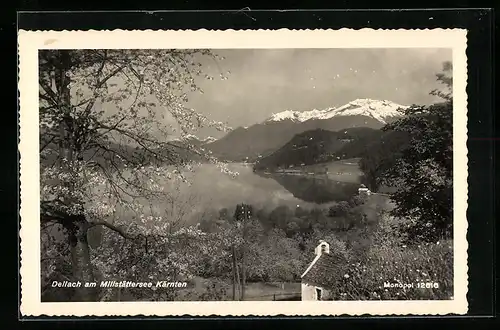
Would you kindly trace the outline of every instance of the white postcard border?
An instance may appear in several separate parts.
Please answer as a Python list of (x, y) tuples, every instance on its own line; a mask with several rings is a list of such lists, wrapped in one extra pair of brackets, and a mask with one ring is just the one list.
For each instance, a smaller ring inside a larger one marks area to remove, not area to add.
[[(176, 30), (156, 31), (149, 30), (61, 31), (18, 31), (19, 59), (20, 126), (21, 224), (20, 234), (21, 242), (21, 315), (26, 316), (133, 316), (137, 315), (154, 316), (178, 316), (182, 315), (201, 316), (271, 316), (275, 315), (298, 316), (341, 315), (424, 315), (465, 314), (468, 308), (466, 296), (468, 287), (467, 242), (467, 220), (466, 215), (468, 198), (467, 133), (467, 96), (466, 92), (467, 74), (467, 31), (462, 29), (388, 30), (361, 29), (319, 30)], [(76, 49), (80, 48), (92, 49), (205, 48), (219, 49), (300, 48), (453, 48), (454, 142), (454, 299), (447, 301), (334, 301), (312, 302), (308, 301), (260, 302), (241, 301), (235, 302), (145, 302), (41, 303), (40, 284), (39, 153), (38, 92), (38, 49)]]

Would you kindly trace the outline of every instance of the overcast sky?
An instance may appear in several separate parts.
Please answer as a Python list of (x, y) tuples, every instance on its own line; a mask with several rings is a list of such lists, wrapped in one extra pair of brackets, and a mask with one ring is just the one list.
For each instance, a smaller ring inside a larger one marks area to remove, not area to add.
[(440, 72), (444, 61), (451, 61), (451, 49), (294, 49), (258, 50), (215, 50), (226, 59), (216, 62), (212, 60), (201, 59), (205, 72), (218, 76), (220, 72), (230, 71), (227, 80), (198, 81), (205, 93), (191, 95), (189, 105), (216, 120), (227, 121), (231, 127), (248, 126), (264, 120), (276, 112), (287, 110), (296, 110), (300, 111), (340, 106), (358, 98), (386, 99), (404, 105), (433, 103), (436, 99), (428, 94), (437, 86), (435, 74)]

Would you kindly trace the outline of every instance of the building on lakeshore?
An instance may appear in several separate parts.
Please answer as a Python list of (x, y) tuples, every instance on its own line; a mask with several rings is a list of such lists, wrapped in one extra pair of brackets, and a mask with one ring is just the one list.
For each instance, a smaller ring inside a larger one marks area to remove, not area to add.
[(367, 196), (371, 195), (371, 191), (363, 184), (361, 184), (360, 188), (358, 190), (358, 194), (361, 195), (367, 195)]

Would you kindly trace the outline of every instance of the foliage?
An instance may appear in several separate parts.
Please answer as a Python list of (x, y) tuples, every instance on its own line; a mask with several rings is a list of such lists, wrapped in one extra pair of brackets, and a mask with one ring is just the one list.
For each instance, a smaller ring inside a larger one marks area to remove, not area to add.
[[(342, 284), (331, 288), (334, 298), (341, 300), (419, 300), (444, 300), (451, 299), (453, 295), (453, 253), (451, 241), (441, 241), (436, 243), (425, 243), (420, 246), (411, 247), (403, 246), (380, 247), (376, 246), (370, 250), (368, 258), (363, 262), (351, 262), (346, 273), (342, 277)], [(418, 283), (437, 283), (438, 288), (417, 288)], [(399, 285), (413, 285), (413, 287), (384, 287), (384, 282)]]
[(276, 207), (269, 215), (269, 216), (267, 220), (267, 224), (265, 221), (264, 223), (272, 228), (282, 228), (280, 229), (286, 228), (289, 218), (290, 220), (293, 216), (293, 212), (289, 207), (285, 205), (283, 205)]
[(234, 215), (233, 216), (233, 220), (236, 222), (242, 222), (247, 220), (253, 216), (253, 209), (251, 205), (245, 204), (238, 204), (235, 209)]
[[(215, 236), (206, 234), (194, 227), (183, 228), (171, 234), (166, 229), (159, 227), (156, 232), (147, 236), (142, 240), (131, 240), (121, 239), (115, 242), (116, 236), (111, 231), (105, 240), (106, 244), (101, 246), (93, 253), (95, 257), (92, 261), (102, 272), (103, 279), (124, 278), (134, 281), (140, 281), (149, 280), (188, 281), (197, 275), (205, 275), (208, 266), (215, 267), (223, 261), (228, 254), (224, 248), (227, 243)], [(152, 300), (173, 300), (177, 298), (179, 291), (168, 289), (154, 289), (150, 292), (143, 289), (132, 289), (127, 290), (137, 300), (147, 299)], [(213, 274), (213, 269), (208, 271)]]
[(401, 156), (396, 162), (383, 176), (383, 180), (389, 185), (397, 186), (398, 190), (394, 193), (392, 197), (396, 204), (393, 215), (410, 220), (405, 224), (409, 239), (413, 242), (423, 241), (434, 242), (441, 238), (450, 238), (452, 234), (453, 216), (453, 202), (452, 198), (453, 186), (453, 126), (452, 122), (453, 114), (453, 107), (451, 89), (451, 64), (445, 63), (443, 74), (438, 74), (438, 79), (449, 89), (448, 93), (433, 91), (436, 95), (444, 98), (445, 102), (427, 106), (418, 106), (410, 107), (407, 111), (407, 116), (389, 125), (385, 129), (410, 133), (411, 138), (410, 143), (402, 152)]
[(212, 279), (212, 280), (205, 284), (201, 292), (198, 290), (192, 290), (190, 295), (188, 294), (183, 300), (194, 301), (192, 300), (211, 301), (215, 301), (226, 300), (228, 296), (229, 286), (226, 282), (215, 279), (216, 280)]
[(341, 217), (346, 216), (350, 208), (349, 203), (346, 201), (340, 201), (333, 206), (329, 208), (328, 216), (331, 217)]
[[(149, 250), (156, 251), (154, 240), (158, 237), (168, 241), (182, 229), (177, 228), (178, 216), (167, 214), (171, 223), (146, 210), (144, 200), (168, 201), (169, 196), (157, 182), (159, 178), (176, 179), (187, 183), (183, 172), (192, 169), (181, 155), (180, 146), (166, 142), (169, 136), (178, 132), (181, 136), (203, 126), (210, 126), (222, 130), (227, 128), (225, 124), (213, 121), (185, 106), (189, 93), (202, 91), (196, 84), (196, 77), (214, 79), (202, 73), (198, 59), (202, 56), (217, 57), (207, 50), (50, 50), (39, 52), (40, 150), (42, 159), (41, 182), (41, 218), (43, 226), (58, 222), (64, 229), (62, 240), (70, 242), (71, 272), (74, 278), (93, 282), (96, 275), (123, 274), (114, 269), (119, 258), (126, 258), (120, 262), (129, 276), (135, 276), (130, 271), (131, 262), (144, 263), (139, 267), (152, 267), (152, 254), (144, 256), (141, 260), (132, 261), (137, 250), (147, 241)], [(102, 225), (114, 233), (104, 233), (101, 246), (96, 250), (89, 250), (87, 235), (89, 228)], [(131, 223), (131, 219), (120, 219), (115, 223), (110, 221), (118, 209), (125, 209), (143, 216), (138, 223)], [(157, 265), (158, 269), (167, 273), (181, 273), (187, 261), (174, 259), (169, 265)], [(223, 164), (194, 146), (186, 145), (187, 149), (217, 164), (223, 172), (233, 174)], [(42, 257), (63, 252), (59, 247), (45, 237)], [(81, 300), (96, 300), (96, 292), (77, 290)], [(113, 250), (119, 242), (120, 236), (126, 239), (122, 251)], [(46, 278), (51, 278), (54, 266), (44, 267)]]
[[(363, 174), (362, 182), (364, 183), (374, 192), (378, 191), (383, 182), (383, 176), (396, 162), (401, 156), (401, 151), (405, 149), (410, 142), (409, 135), (405, 132), (390, 130), (381, 131), (381, 136), (371, 141), (365, 141), (364, 148), (365, 150), (361, 153), (360, 168), (362, 170)], [(355, 148), (353, 145), (353, 149), (349, 148), (351, 152)]]
[[(342, 278), (340, 285), (332, 285), (330, 289), (334, 299), (348, 300), (435, 299), (452, 299), (453, 291), (453, 251), (451, 238), (453, 221), (452, 188), (452, 164), (453, 160), (452, 141), (452, 118), (453, 112), (451, 87), (452, 79), (450, 75), (452, 68), (451, 63), (444, 63), (443, 73), (437, 75), (438, 80), (444, 84), (448, 91), (434, 91), (430, 93), (444, 98), (444, 102), (428, 106), (413, 106), (406, 110), (406, 116), (387, 125), (383, 130), (387, 134), (399, 134), (403, 139), (394, 143), (396, 153), (389, 148), (374, 149), (372, 154), (368, 153), (361, 161), (361, 165), (371, 185), (377, 187), (381, 184), (397, 187), (397, 191), (391, 197), (396, 205), (389, 213), (378, 212), (376, 221), (362, 229), (358, 226), (348, 232), (356, 238), (347, 239), (350, 256), (350, 264)], [(329, 215), (347, 217), (353, 209), (343, 203), (330, 209)], [(418, 288), (422, 284), (432, 285), (432, 288)], [(397, 287), (384, 287), (384, 283), (395, 285)], [(397, 285), (408, 286), (401, 288)]]
[[(383, 210), (377, 216), (377, 222), (370, 231), (362, 233), (354, 232), (356, 236), (356, 242), (367, 239), (362, 252), (358, 251), (356, 245), (346, 246), (346, 255), (347, 264), (342, 274), (331, 280), (335, 285), (329, 285), (330, 299), (337, 300), (414, 300), (418, 299), (441, 300), (451, 299), (453, 295), (453, 246), (452, 241), (444, 240), (434, 243), (424, 243), (412, 246), (405, 245), (405, 232), (400, 229), (399, 220)], [(417, 283), (437, 283), (438, 288), (419, 288)], [(395, 285), (395, 287), (384, 287), (385, 283)], [(412, 285), (412, 287), (396, 287), (399, 285)]]
[[(406, 233), (407, 243), (434, 242), (442, 238), (450, 238), (452, 233), (452, 220), (453, 208), (452, 201), (453, 129), (452, 64), (447, 62), (443, 64), (443, 72), (436, 75), (443, 88), (434, 90), (430, 93), (445, 101), (428, 106), (412, 106), (405, 110), (405, 116), (386, 125), (381, 131), (352, 142), (340, 150), (349, 157), (361, 156), (360, 168), (363, 172), (363, 182), (369, 186), (372, 191), (389, 188), (391, 192), (391, 196), (396, 206), (391, 214), (402, 219), (401, 225)], [(338, 213), (344, 213), (341, 205), (330, 209), (330, 216), (334, 217)]]
[(291, 238), (286, 237), (286, 235), (282, 230), (274, 229), (268, 235), (264, 248), (268, 251), (269, 259), (264, 265), (267, 269), (268, 276), (267, 280), (270, 281), (289, 282), (298, 280), (303, 270), (303, 265), (301, 262), (301, 253), (297, 241)]
[[(319, 240), (326, 240), (330, 245), (330, 251), (344, 256), (347, 264), (338, 266), (345, 271), (341, 274), (332, 274), (330, 290), (332, 294), (331, 299), (350, 300), (433, 299), (449, 299), (453, 294), (453, 255), (452, 242), (444, 240), (437, 243), (423, 243), (413, 246), (406, 245), (408, 233), (401, 226), (402, 219), (392, 216), (387, 209), (375, 207), (372, 213), (368, 211), (375, 206), (366, 201), (362, 203), (358, 198), (339, 204), (337, 217), (332, 217), (331, 222), (323, 225), (318, 224), (317, 210), (313, 209), (309, 210), (303, 209), (294, 213), (284, 207), (276, 208), (287, 228), (292, 224), (299, 226), (300, 220), (312, 224), (312, 230), (299, 230), (292, 234), (284, 229), (262, 227), (263, 231), (249, 248), (253, 257), (248, 260), (252, 265), (249, 276), (251, 281), (296, 281), (312, 259)], [(338, 222), (350, 218), (354, 221), (348, 230), (339, 230)], [(384, 282), (395, 284), (413, 284), (414, 288), (385, 288)], [(438, 283), (438, 288), (416, 288), (417, 283)], [(256, 211), (261, 216), (258, 220), (266, 222), (264, 212)]]
[(50, 224), (43, 227), (41, 231), (41, 292), (42, 301), (71, 301), (74, 296), (74, 289), (55, 290), (51, 285), (53, 281), (74, 281), (71, 266), (71, 257), (69, 247), (67, 243), (58, 238), (65, 235), (64, 228), (56, 224)]

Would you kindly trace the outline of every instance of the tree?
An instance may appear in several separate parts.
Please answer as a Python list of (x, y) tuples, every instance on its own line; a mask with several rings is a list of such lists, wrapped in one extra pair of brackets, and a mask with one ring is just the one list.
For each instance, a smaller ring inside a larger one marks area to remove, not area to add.
[[(176, 177), (185, 182), (182, 171), (189, 162), (185, 153), (200, 155), (224, 168), (222, 164), (193, 146), (181, 146), (167, 142), (167, 136), (177, 130), (184, 134), (206, 125), (224, 130), (226, 125), (211, 120), (185, 106), (190, 92), (203, 92), (196, 84), (196, 76), (203, 76), (197, 57), (202, 56), (218, 57), (206, 50), (50, 50), (39, 52), (40, 150), (42, 160), (41, 177), (41, 226), (57, 223), (62, 226), (69, 248), (73, 279), (93, 282), (95, 271), (87, 239), (88, 230), (95, 226), (102, 226), (113, 232), (113, 237), (106, 233), (105, 237), (118, 243), (120, 238), (133, 241), (131, 250), (139, 244), (146, 249), (151, 248), (151, 236), (158, 238), (169, 231), (162, 217), (144, 216), (138, 218), (140, 226), (118, 218), (116, 222), (106, 221), (119, 209), (126, 209), (137, 214), (148, 214), (143, 205), (144, 200), (162, 200), (165, 196), (164, 187), (157, 182)], [(77, 300), (95, 300), (98, 293), (83, 289), (77, 291)], [(55, 253), (56, 244), (47, 244), (45, 254)], [(197, 237), (200, 233), (193, 229), (185, 234)], [(53, 270), (52, 265), (44, 265), (46, 272)], [(114, 255), (110, 254), (110, 262), (114, 262)], [(126, 231), (124, 225), (130, 226)]]
[(391, 214), (408, 220), (404, 227), (410, 241), (433, 241), (451, 236), (453, 223), (453, 202), (452, 198), (453, 186), (453, 126), (452, 67), (451, 63), (447, 62), (443, 64), (443, 72), (436, 75), (438, 81), (442, 83), (444, 90), (435, 90), (430, 93), (442, 98), (443, 102), (428, 106), (412, 106), (406, 111), (406, 116), (386, 126), (383, 130), (392, 130), (406, 132), (411, 136), (410, 144), (401, 152), (401, 156), (389, 170), (384, 173), (383, 180), (389, 185), (397, 186), (398, 190), (391, 196), (397, 205)]
[(289, 220), (294, 216), (294, 212), (286, 205), (281, 205), (272, 210), (269, 216), (269, 224), (274, 228), (285, 229)]
[[(190, 192), (185, 194), (181, 189), (183, 184), (177, 180), (172, 180), (169, 191), (165, 192), (165, 196), (162, 198), (163, 216), (168, 219), (169, 229), (169, 233), (173, 233), (186, 225), (186, 221), (188, 216), (193, 209), (193, 205), (198, 205), (200, 201), (197, 195)], [(206, 214), (203, 218), (207, 218)]]
[(253, 217), (253, 209), (252, 205), (241, 203), (243, 204), (239, 204), (236, 206), (233, 218), (235, 222), (243, 222)]
[(200, 218), (200, 229), (205, 232), (209, 233), (214, 232), (218, 229), (218, 215), (216, 210), (211, 208), (204, 210)]
[(299, 246), (299, 242), (292, 238), (288, 238), (283, 229), (273, 229), (267, 233), (267, 238), (263, 245), (266, 257), (262, 260), (266, 265), (267, 278), (271, 281), (282, 281), (286, 282), (296, 280), (298, 279), (304, 270), (304, 266), (301, 262), (301, 258), (303, 254)]
[(227, 208), (221, 208), (219, 211), (219, 220), (227, 221), (229, 218), (229, 212)]
[(299, 218), (305, 217), (309, 214), (308, 210), (298, 205), (297, 206), (295, 210), (295, 216)]
[(409, 145), (410, 139), (407, 132), (391, 130), (386, 130), (379, 136), (373, 138), (365, 142), (365, 150), (362, 155), (360, 162), (360, 168), (363, 172), (362, 182), (368, 186), (373, 192), (378, 191), (382, 183), (384, 173), (392, 167), (401, 156), (401, 152)]
[(345, 201), (341, 201), (336, 204), (330, 207), (328, 212), (328, 216), (331, 217), (341, 217), (346, 216), (350, 208), (349, 202)]
[(292, 237), (299, 233), (300, 231), (300, 224), (302, 223), (302, 219), (295, 217), (294, 217), (287, 223), (286, 230), (285, 230), (287, 237)]
[(234, 217), (233, 217), (238, 229), (242, 228), (241, 229), (241, 235), (243, 244), (240, 249), (241, 257), (241, 271), (242, 275), (241, 294), (241, 300), (245, 299), (246, 280), (247, 274), (247, 255), (248, 233), (248, 221), (252, 218), (253, 214), (253, 207), (250, 205), (242, 203), (237, 205), (235, 209)]

